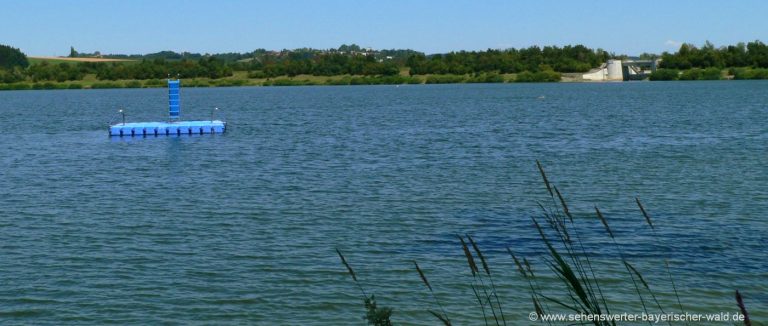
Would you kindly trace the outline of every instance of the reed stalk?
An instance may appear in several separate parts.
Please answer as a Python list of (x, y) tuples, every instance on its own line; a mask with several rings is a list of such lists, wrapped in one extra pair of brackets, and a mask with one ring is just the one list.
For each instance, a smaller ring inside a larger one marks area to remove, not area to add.
[(378, 308), (374, 295), (368, 296), (362, 285), (358, 280), (355, 272), (342, 253), (338, 248), (335, 249), (342, 263), (346, 268), (349, 274), (361, 292), (366, 310), (366, 314), (364, 317), (369, 324), (376, 326), (391, 326), (390, 317), (392, 313), (392, 309), (386, 307)]
[(438, 314), (430, 310), (427, 310), (434, 315), (446, 326), (450, 326), (452, 325), (444, 308), (440, 301), (438, 299), (433, 290), (433, 289), (424, 273), (416, 261), (413, 261), (415, 267), (422, 281), (429, 290), (431, 295), (441, 310), (441, 314)]
[(355, 284), (356, 284), (364, 298), (366, 301), (368, 298), (368, 296), (364, 289), (358, 280), (356, 276), (356, 274), (350, 265), (347, 261), (345, 257), (342, 253), (337, 247), (335, 250), (340, 258), (342, 263), (346, 268), (348, 272), (348, 273), (352, 278)]
[[(481, 261), (482, 266), (488, 277), (491, 284), (491, 292), (496, 300), (497, 306), (499, 310), (499, 314), (502, 319), (503, 325), (507, 325), (502, 309), (502, 305), (498, 296), (497, 292), (490, 269), (487, 263), (485, 258), (474, 239), (467, 233), (466, 236)], [(492, 305), (492, 304), (489, 299), (489, 304)]]
[[(590, 313), (595, 313), (599, 314), (603, 312), (609, 313), (610, 311), (597, 279), (595, 271), (589, 258), (590, 255), (585, 248), (577, 230), (573, 215), (570, 210), (563, 195), (557, 187), (551, 183), (541, 163), (537, 161), (537, 168), (548, 191), (552, 188), (557, 196), (557, 200), (551, 192), (550, 197), (553, 209), (549, 210), (539, 203), (543, 216), (550, 226), (566, 251), (565, 256), (572, 266), (577, 275), (577, 280), (582, 283), (589, 303), (585, 305), (583, 301), (577, 298), (580, 296), (569, 288), (569, 296), (575, 305), (589, 307)], [(578, 247), (574, 246), (573, 238), (575, 238)], [(558, 200), (562, 211), (558, 209)], [(580, 257), (584, 257), (585, 264)], [(570, 232), (568, 225), (570, 221)]]
[[(679, 295), (669, 264), (669, 258), (664, 259), (665, 270), (672, 287), (677, 303), (681, 313), (686, 312), (681, 302)], [(646, 222), (651, 229), (654, 236), (654, 238), (658, 238), (655, 227), (650, 216), (641, 202), (638, 197), (635, 197), (635, 201), (643, 216)], [(689, 324), (686, 320), (685, 324), (688, 325)]]
[[(472, 254), (463, 238), (459, 235), (457, 235), (459, 238), (464, 252), (473, 275), (473, 284), (476, 280), (479, 284), (484, 296), (483, 297), (488, 304), (495, 322), (499, 325), (498, 315), (496, 313), (496, 309), (491, 301), (491, 294), (489, 294), (482, 275), (479, 270)], [(483, 266), (487, 269), (487, 264)], [(484, 305), (481, 300), (481, 305), (485, 306)], [(482, 263), (485, 260), (481, 260)]]
[(743, 299), (739, 291), (737, 290), (736, 289), (735, 295), (738, 307), (739, 307), (741, 313), (744, 317), (744, 325), (746, 326), (750, 326), (752, 325), (750, 320), (749, 315), (744, 304)]
[[(518, 258), (509, 247), (506, 248), (513, 260), (517, 271), (527, 282), (535, 313), (541, 315), (553, 311), (548, 304), (575, 312), (593, 315), (611, 314), (605, 294), (599, 283), (596, 271), (590, 258), (591, 254), (584, 245), (577, 224), (577, 214), (573, 213), (561, 191), (549, 179), (541, 163), (537, 159), (536, 164), (551, 201), (550, 208), (538, 202), (542, 215), (531, 217), (532, 222), (547, 253), (544, 260), (550, 271), (565, 288), (563, 296), (554, 296), (543, 290), (529, 260), (524, 257)], [(507, 324), (499, 294), (495, 285), (493, 272), (488, 260), (473, 237), (466, 234), (458, 237), (472, 277), (470, 287), (479, 305), (485, 325), (494, 322), (498, 325)], [(622, 248), (606, 217), (598, 207), (594, 205), (594, 213), (604, 228), (612, 243), (633, 285), (644, 312), (648, 314), (649, 310), (644, 293), (649, 294), (651, 299), (661, 313), (666, 313), (651, 286), (638, 269), (628, 261)], [(417, 262), (413, 261), (416, 270), (422, 282), (440, 309), (440, 311), (426, 310), (444, 325), (452, 325), (444, 307), (434, 292), (434, 288)], [(369, 315), (373, 313), (377, 318), (382, 315), (377, 313), (373, 296), (369, 299), (357, 275), (340, 250), (336, 249), (342, 263), (365, 299), (366, 306), (373, 305), (366, 317), (369, 321), (374, 320)], [(637, 196), (636, 203), (646, 222), (655, 236), (657, 227)], [(684, 311), (667, 258), (665, 265), (679, 308)], [(736, 290), (736, 300), (741, 311), (745, 318), (745, 325), (751, 326), (741, 295)], [(596, 326), (616, 326), (616, 321), (596, 321), (591, 322)]]

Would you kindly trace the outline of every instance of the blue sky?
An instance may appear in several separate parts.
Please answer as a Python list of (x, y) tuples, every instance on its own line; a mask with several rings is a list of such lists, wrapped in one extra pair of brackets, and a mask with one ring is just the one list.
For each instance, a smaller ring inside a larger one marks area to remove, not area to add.
[(157, 1), (141, 0), (72, 0), (68, 1), (0, 0), (0, 43), (20, 48), (29, 55), (68, 55), (70, 45), (82, 52), (123, 53), (146, 53), (164, 50), (199, 52), (243, 52), (261, 48), (273, 50), (303, 47), (334, 48), (344, 43), (376, 48), (410, 48), (428, 53), (544, 45), (580, 44), (623, 54), (677, 50), (681, 41), (700, 45), (707, 40), (718, 46), (759, 39), (768, 43), (768, 1), (693, 1), (689, 0), (601, 1), (493, 1), (443, 1), (400, 0), (358, 1), (327, 0), (321, 1), (291, 0), (284, 1), (194, 0)]

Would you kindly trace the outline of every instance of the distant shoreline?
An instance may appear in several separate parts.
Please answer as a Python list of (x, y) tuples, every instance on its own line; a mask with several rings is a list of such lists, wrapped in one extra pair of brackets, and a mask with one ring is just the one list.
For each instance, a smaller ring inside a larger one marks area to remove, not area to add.
[[(292, 77), (284, 76), (273, 78), (248, 78), (244, 75), (240, 74), (230, 77), (216, 79), (204, 78), (196, 78), (182, 79), (182, 86), (187, 87), (255, 87), (278, 86), (324, 86), (367, 85), (402, 85), (425, 84), (462, 84), (485, 83), (539, 83), (543, 82), (552, 83), (616, 83), (622, 81), (593, 81), (581, 79), (581, 73), (563, 73), (559, 81), (546, 81), (524, 82), (518, 81), (517, 74), (505, 74), (453, 75), (449, 74), (441, 75), (418, 75), (410, 76), (406, 75), (388, 76), (356, 76), (348, 75), (326, 76), (301, 75)], [(81, 81), (71, 81), (57, 82), (53, 81), (35, 82), (0, 83), (0, 90), (41, 90), (64, 89), (107, 89), (130, 88), (165, 88), (166, 84), (164, 79), (130, 80), (98, 80), (92, 77)], [(732, 76), (727, 76), (719, 80), (733, 80)]]

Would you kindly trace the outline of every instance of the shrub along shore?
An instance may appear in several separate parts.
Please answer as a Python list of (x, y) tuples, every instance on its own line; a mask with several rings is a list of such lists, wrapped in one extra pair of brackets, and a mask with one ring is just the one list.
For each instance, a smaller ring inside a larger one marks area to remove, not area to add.
[[(300, 75), (291, 77), (283, 76), (272, 78), (249, 78), (245, 75), (237, 73), (230, 77), (214, 79), (208, 78), (183, 78), (183, 87), (226, 87), (249, 86), (312, 86), (335, 85), (394, 85), (419, 84), (499, 83), (563, 82), (593, 82), (581, 80), (576, 74), (564, 75), (551, 71), (525, 72), (514, 74), (483, 73), (477, 74), (447, 74), (376, 76), (351, 75), (327, 76)], [(83, 89), (136, 88), (154, 88), (167, 87), (164, 79), (152, 79), (140, 80), (132, 79), (108, 81), (85, 78), (79, 81), (52, 81), (0, 83), (0, 90)], [(649, 81), (700, 80), (757, 80), (768, 79), (768, 69), (758, 68), (731, 68), (722, 70), (716, 68), (679, 70), (662, 68), (650, 75)]]
[[(183, 87), (223, 87), (246, 86), (309, 86), (332, 85), (393, 85), (416, 84), (445, 84), (468, 83), (500, 83), (523, 82), (559, 82), (562, 74), (552, 71), (534, 73), (526, 72), (519, 74), (509, 74), (487, 73), (458, 75), (454, 74), (404, 75), (384, 76), (386, 75), (374, 76), (351, 75), (329, 76), (300, 75), (291, 77), (287, 76), (281, 76), (273, 78), (249, 78), (245, 75), (236, 73), (231, 77), (214, 79), (208, 78), (182, 78)], [(104, 81), (93, 78), (86, 78), (80, 81), (67, 81), (59, 82), (55, 81), (33, 82), (0, 83), (0, 90), (28, 90), (51, 89), (94, 89), (117, 88), (147, 88), (166, 87), (166, 82), (162, 79)]]

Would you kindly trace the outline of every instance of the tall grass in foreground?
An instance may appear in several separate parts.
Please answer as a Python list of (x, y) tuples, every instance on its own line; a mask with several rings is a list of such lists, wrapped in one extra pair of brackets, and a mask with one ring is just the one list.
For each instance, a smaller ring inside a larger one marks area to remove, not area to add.
[(342, 264), (346, 267), (347, 271), (359, 289), (363, 297), (363, 301), (367, 312), (364, 318), (369, 324), (377, 326), (391, 326), (392, 324), (390, 320), (392, 309), (387, 307), (381, 308), (378, 307), (374, 295), (368, 296), (362, 285), (358, 280), (356, 274), (340, 250), (336, 248), (336, 251), (341, 260)]
[(752, 326), (750, 319), (749, 320), (749, 315), (745, 306), (742, 298), (740, 292), (736, 289), (735, 295), (736, 301), (741, 313), (744, 317), (744, 325), (748, 326)]
[[(606, 217), (598, 207), (594, 207), (594, 219), (578, 219), (572, 214), (562, 193), (549, 179), (540, 162), (535, 161), (548, 195), (547, 202), (538, 203), (540, 214), (531, 218), (532, 224), (547, 252), (543, 262), (557, 281), (553, 285), (549, 278), (545, 278), (536, 273), (530, 260), (515, 254), (511, 247), (506, 248), (519, 274), (526, 282), (533, 310), (539, 316), (566, 311), (577, 314), (592, 315), (611, 315), (611, 307), (601, 285), (597, 267), (590, 258), (593, 254), (584, 244), (576, 224), (581, 223), (600, 223), (620, 260), (639, 304), (645, 314), (685, 313), (671, 270), (668, 258), (664, 258), (664, 268), (679, 310), (664, 308), (657, 297), (660, 292), (651, 285), (640, 270), (628, 260)], [(507, 325), (507, 318), (503, 311), (503, 303), (496, 288), (491, 269), (477, 242), (468, 234), (457, 236), (472, 278), (469, 285), (479, 308), (479, 313), (485, 325)], [(380, 309), (376, 307), (373, 295), (368, 296), (358, 281), (354, 272), (338, 249), (337, 251), (343, 263), (362, 293), (368, 312), (365, 317), (372, 325), (390, 325), (389, 320), (392, 310), (387, 308)], [(444, 325), (451, 325), (451, 319), (434, 292), (432, 286), (418, 263), (414, 260), (414, 266), (419, 277), (440, 310), (426, 310)], [(644, 220), (654, 237), (658, 238), (655, 225), (639, 198), (634, 198)], [(745, 317), (744, 325), (751, 325), (741, 294), (736, 290), (736, 301), (741, 313)], [(616, 326), (616, 321), (595, 320), (581, 323), (599, 326)], [(386, 315), (386, 324), (376, 323), (382, 319), (370, 318)], [(560, 289), (544, 291), (543, 282), (549, 287), (555, 286)], [(518, 319), (509, 321), (512, 325), (520, 323)]]

